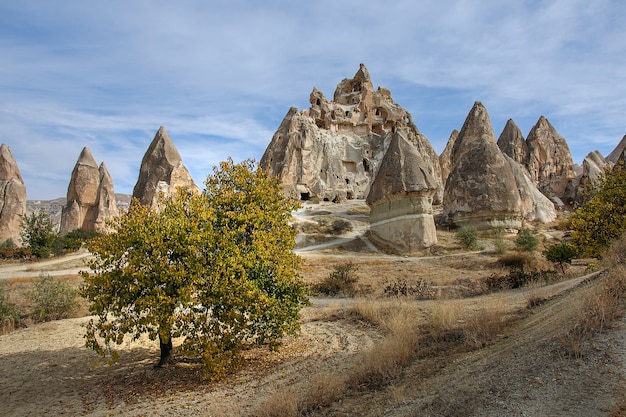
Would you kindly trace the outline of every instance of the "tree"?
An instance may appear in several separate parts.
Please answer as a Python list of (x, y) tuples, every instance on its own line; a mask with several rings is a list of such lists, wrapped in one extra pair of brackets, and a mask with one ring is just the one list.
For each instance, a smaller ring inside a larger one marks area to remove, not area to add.
[(572, 260), (576, 255), (576, 249), (571, 245), (565, 242), (551, 245), (545, 249), (544, 254), (547, 260), (559, 264), (563, 273), (565, 274), (564, 263), (568, 263), (571, 264)]
[(25, 245), (31, 249), (32, 255), (38, 258), (46, 258), (50, 256), (56, 239), (55, 226), (47, 213), (40, 209), (37, 213), (33, 213), (22, 217), (22, 225), (21, 238)]
[(288, 223), (291, 213), (298, 205), (285, 197), (278, 179), (272, 178), (250, 160), (235, 165), (230, 159), (214, 169), (214, 174), (208, 177), (202, 195), (179, 189), (172, 197), (161, 200), (159, 210), (152, 210), (134, 201), (128, 211), (112, 221), (114, 232), (94, 238), (87, 244), (96, 258), (88, 264), (94, 273), (83, 272), (85, 283), (83, 293), (91, 303), (90, 311), (99, 316), (87, 325), (86, 344), (104, 356), (118, 357), (111, 345), (122, 343), (125, 334), (135, 339), (145, 333), (153, 340), (159, 339), (160, 358), (157, 367), (171, 359), (174, 338), (182, 338), (181, 352), (201, 358), (206, 371), (216, 379), (239, 364), (241, 350), (247, 345), (258, 344), (276, 348), (284, 335), (296, 333), (299, 328), (299, 310), (305, 302), (305, 288), (298, 276), (299, 258), (292, 252), (295, 245), (295, 232)]
[(618, 239), (626, 229), (626, 171), (623, 160), (612, 168), (608, 168), (596, 181), (592, 181), (591, 186), (585, 198), (583, 205), (570, 215), (570, 226), (572, 230), (572, 241), (580, 255), (599, 258), (614, 240)]

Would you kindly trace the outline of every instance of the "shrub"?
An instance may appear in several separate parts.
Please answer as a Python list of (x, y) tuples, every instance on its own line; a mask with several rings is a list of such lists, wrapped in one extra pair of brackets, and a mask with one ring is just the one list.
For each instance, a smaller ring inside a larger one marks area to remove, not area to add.
[(532, 252), (536, 250), (538, 245), (538, 240), (532, 233), (529, 228), (522, 228), (519, 233), (516, 239), (515, 238), (515, 243), (518, 248), (523, 251)]
[(0, 335), (15, 328), (20, 319), (21, 315), (19, 311), (15, 305), (9, 301), (8, 295), (5, 290), (6, 282), (0, 282)]
[(531, 267), (534, 262), (533, 258), (529, 253), (514, 252), (500, 257), (497, 262), (501, 265), (510, 269), (511, 270), (527, 270)]
[(41, 210), (37, 213), (33, 213), (22, 217), (22, 228), (21, 237), (25, 245), (31, 249), (33, 256), (40, 258), (45, 258), (49, 257), (53, 249), (56, 239), (55, 227), (49, 215), (45, 211)]
[(35, 321), (49, 321), (67, 318), (76, 310), (76, 300), (78, 296), (78, 291), (67, 282), (53, 279), (50, 275), (41, 274), (38, 281), (35, 282), (32, 289), (26, 293), (27, 299), (33, 303), (32, 314)]
[(394, 282), (391, 282), (385, 285), (383, 291), (384, 295), (397, 297), (406, 296), (412, 296), (421, 299), (433, 299), (437, 296), (435, 289), (431, 286), (427, 284), (419, 278), (414, 284), (410, 284), (406, 279), (399, 279)]
[(548, 261), (554, 262), (559, 264), (563, 273), (565, 274), (564, 263), (567, 263), (571, 264), (573, 257), (576, 256), (576, 251), (574, 247), (563, 241), (562, 243), (551, 245), (544, 250), (544, 255)]
[(342, 296), (340, 295), (351, 297), (356, 294), (356, 283), (358, 282), (359, 278), (356, 272), (358, 270), (358, 266), (352, 262), (346, 262), (346, 263), (335, 265), (333, 271), (322, 281), (311, 288), (316, 293), (332, 296)]
[(9, 238), (0, 244), (0, 249), (13, 249), (17, 248), (17, 246), (12, 239)]
[(457, 231), (456, 235), (456, 239), (459, 244), (464, 248), (470, 250), (478, 250), (478, 236), (476, 231), (474, 228), (466, 227), (462, 227)]

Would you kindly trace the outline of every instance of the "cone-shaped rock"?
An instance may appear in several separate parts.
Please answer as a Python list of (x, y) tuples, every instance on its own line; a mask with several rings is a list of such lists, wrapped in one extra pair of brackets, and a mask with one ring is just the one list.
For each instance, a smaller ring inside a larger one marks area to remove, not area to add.
[(459, 132), (455, 128), (452, 132), (447, 142), (446, 146), (444, 150), (439, 157), (439, 162), (441, 167), (442, 177), (442, 184), (445, 186), (446, 181), (449, 174), (450, 173), (451, 163), (452, 150), (456, 141), (458, 137)]
[(114, 183), (106, 166), (103, 161), (99, 167), (99, 180), (98, 197), (96, 207), (97, 212), (95, 221), (94, 222), (94, 230), (98, 232), (105, 232), (109, 231), (107, 224), (108, 220), (120, 214), (117, 207), (114, 188)]
[(393, 101), (390, 91), (381, 87), (374, 91), (368, 70), (362, 64), (354, 77), (342, 80), (337, 86), (332, 101), (328, 101), (318, 89), (314, 88), (309, 98), (311, 105), (309, 109), (301, 111), (294, 107), (289, 110), (267, 148), (260, 162), (261, 167), (280, 178), (287, 194), (294, 194), (304, 200), (321, 201), (340, 201), (348, 199), (362, 199), (367, 196), (391, 139), (393, 126), (409, 128), (408, 139), (413, 142), (431, 170), (430, 174), (438, 181), (438, 190), (434, 198), (441, 200), (442, 193), (441, 172), (437, 155), (426, 137), (419, 132), (408, 112)]
[(99, 182), (99, 174), (98, 165), (90, 151), (86, 146), (81, 152), (72, 172), (67, 193), (67, 202), (62, 211), (60, 227), (60, 233), (63, 235), (76, 229), (93, 230), (93, 226), (97, 212), (94, 208), (97, 201)]
[(451, 171), (447, 181), (444, 196), (444, 214), (454, 226), (466, 226), (482, 229), (499, 226), (515, 229), (520, 229), (522, 218), (520, 197), (510, 165), (498, 147), (487, 111), (480, 102), (476, 102), (467, 117), (453, 149)]
[(142, 160), (138, 180), (133, 191), (133, 197), (138, 199), (140, 203), (152, 207), (156, 205), (160, 192), (167, 196), (178, 187), (185, 187), (195, 191), (199, 191), (188, 170), (183, 164), (182, 159), (165, 128), (161, 125)]
[(62, 209), (60, 229), (60, 234), (66, 234), (71, 231), (78, 229), (89, 231), (105, 232), (105, 222), (118, 214), (112, 180), (104, 164), (98, 165), (91, 153), (86, 146), (81, 152), (73, 170), (68, 187), (66, 206)]
[(575, 201), (579, 204), (583, 202), (585, 193), (591, 185), (591, 182), (597, 180), (600, 174), (603, 173), (605, 168), (614, 164), (606, 160), (598, 150), (595, 151), (591, 152), (583, 159), (582, 168), (582, 172), (572, 182), (575, 193)]
[(610, 162), (615, 164), (621, 158), (619, 157), (624, 158), (624, 154), (626, 150), (626, 135), (624, 135), (624, 136), (614, 150), (606, 157), (606, 162)]
[(509, 119), (506, 124), (498, 139), (497, 144), (503, 153), (511, 158), (515, 161), (523, 166), (526, 166), (528, 159), (528, 147), (522, 132), (512, 119)]
[(20, 234), (21, 230), (22, 218), (26, 212), (26, 202), (27, 198), (25, 185), (16, 162), (10, 149), (7, 145), (3, 144), (0, 147), (0, 243), (3, 243), (10, 239), (14, 244), (21, 245), (21, 239)]
[(427, 162), (423, 159), (414, 143), (408, 140), (408, 128), (398, 128), (393, 135), (392, 139), (366, 201), (371, 208), (370, 217), (371, 240), (380, 246), (402, 254), (410, 254), (433, 245), (437, 242), (432, 206), (432, 200), (438, 186), (436, 179), (432, 176)]
[(541, 116), (528, 134), (527, 143), (529, 154), (527, 168), (533, 180), (544, 194), (550, 197), (555, 196), (562, 200), (570, 200), (574, 197), (566, 194), (570, 182), (576, 177), (571, 154), (568, 146), (565, 140), (556, 130), (545, 117)]

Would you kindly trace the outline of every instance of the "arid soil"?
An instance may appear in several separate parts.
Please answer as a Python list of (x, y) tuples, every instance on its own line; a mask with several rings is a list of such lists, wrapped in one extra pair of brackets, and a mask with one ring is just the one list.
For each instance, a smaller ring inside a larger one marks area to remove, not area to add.
[[(302, 274), (305, 281), (313, 283), (323, 279), (338, 264), (352, 260), (358, 267), (359, 282), (369, 298), (353, 299), (312, 298), (312, 305), (302, 310), (302, 330), (299, 338), (288, 338), (277, 354), (261, 349), (247, 351), (245, 366), (222, 381), (212, 382), (204, 378), (197, 364), (184, 358), (159, 370), (152, 367), (159, 356), (156, 342), (144, 339), (122, 345), (120, 361), (114, 364), (97, 364), (98, 357), (84, 347), (82, 325), (90, 318), (82, 317), (34, 325), (0, 336), (0, 415), (16, 416), (65, 415), (111, 416), (255, 416), (269, 397), (284, 402), (277, 393), (302, 386), (312, 377), (324, 372), (342, 374), (359, 362), (359, 357), (381, 341), (384, 336), (380, 329), (342, 314), (355, 303), (374, 301), (383, 295), (385, 284), (402, 280), (427, 282), (437, 289), (439, 296), (451, 297), (464, 309), (479, 309), (496, 304), (516, 320), (501, 330), (494, 339), (479, 348), (447, 349), (440, 355), (423, 355), (406, 367), (401, 378), (379, 389), (352, 390), (350, 395), (326, 407), (311, 411), (310, 415), (339, 416), (620, 416), (618, 404), (623, 404), (626, 351), (626, 320), (619, 321), (598, 335), (582, 357), (577, 358), (565, 353), (558, 335), (576, 312), (575, 300), (594, 286), (594, 276), (584, 276), (584, 265), (571, 267), (569, 278), (550, 285), (471, 296), (471, 283), (500, 271), (495, 256), (484, 252), (468, 253), (455, 246), (453, 235), (442, 232), (440, 253), (414, 257), (384, 255), (372, 249), (362, 238), (365, 228), (356, 228), (339, 241), (329, 238), (316, 241), (316, 250), (299, 250), (303, 260)], [(33, 271), (54, 270), (62, 276), (63, 266), (59, 263), (21, 268), (15, 265), (0, 266), (0, 277), (22, 283)], [(426, 312), (441, 300), (400, 300)], [(332, 206), (323, 209), (358, 222), (362, 215), (348, 215)], [(546, 300), (532, 309), (528, 308), (529, 299)], [(70, 272), (80, 267), (71, 258), (66, 267)]]

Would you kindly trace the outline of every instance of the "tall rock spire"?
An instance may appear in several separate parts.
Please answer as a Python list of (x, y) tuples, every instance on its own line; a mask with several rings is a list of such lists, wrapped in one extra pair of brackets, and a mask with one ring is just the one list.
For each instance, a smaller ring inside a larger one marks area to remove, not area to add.
[(22, 217), (26, 212), (26, 188), (18, 167), (10, 148), (3, 143), (0, 147), (0, 243), (3, 243), (10, 239), (14, 244), (21, 244), (21, 239), (20, 235), (22, 222)]
[(163, 193), (168, 196), (175, 188), (183, 187), (187, 187), (195, 191), (199, 191), (188, 170), (183, 164), (182, 159), (174, 144), (164, 126), (161, 126), (157, 132), (142, 160), (139, 176), (133, 191), (133, 197), (138, 199), (140, 203), (152, 207), (157, 203), (159, 193)]
[[(76, 229), (91, 231), (102, 232), (106, 230), (106, 221), (118, 214), (112, 180), (104, 164), (98, 165), (89, 148), (85, 147), (81, 152), (72, 172), (67, 194), (67, 202), (62, 211), (60, 229), (60, 234), (65, 234)], [(103, 210), (106, 205), (109, 209)]]
[(451, 157), (451, 169), (446, 185), (444, 196), (444, 214), (453, 225), (460, 226), (469, 226), (479, 229), (501, 226), (507, 228), (520, 229), (522, 217), (520, 195), (510, 166), (498, 147), (487, 110), (480, 102), (476, 102), (467, 117), (454, 145)]

